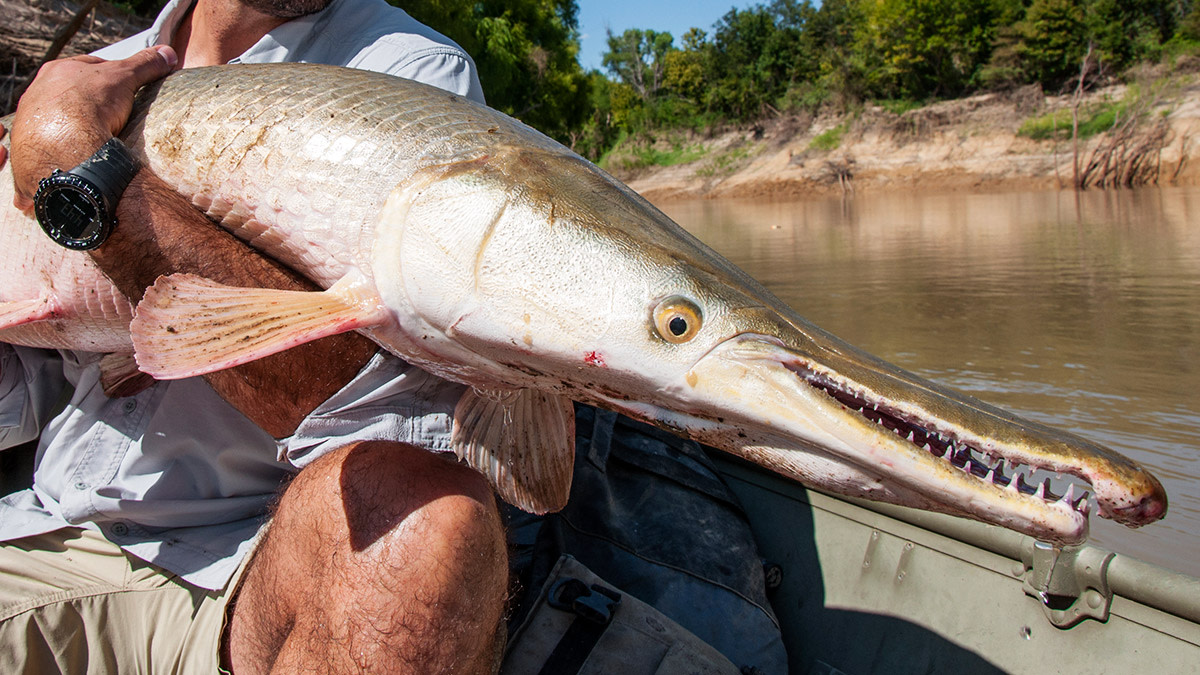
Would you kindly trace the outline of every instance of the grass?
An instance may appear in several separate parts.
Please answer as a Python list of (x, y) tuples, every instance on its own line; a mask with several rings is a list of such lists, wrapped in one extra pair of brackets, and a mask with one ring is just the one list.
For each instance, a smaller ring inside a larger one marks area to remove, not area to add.
[(828, 151), (838, 148), (841, 144), (842, 138), (849, 126), (848, 121), (843, 123), (825, 131), (813, 138), (808, 147), (815, 150)]
[(665, 150), (660, 144), (650, 144), (622, 130), (616, 142), (598, 159), (597, 164), (606, 168), (637, 169), (651, 167), (667, 167), (697, 161), (705, 156), (708, 151), (701, 143), (685, 143), (679, 140), (673, 140)]
[[(1053, 138), (1060, 140), (1071, 138), (1072, 126), (1071, 110), (1062, 109), (1037, 117), (1026, 120), (1018, 130), (1018, 134), (1036, 140), (1047, 140)], [(1103, 103), (1085, 107), (1080, 110), (1078, 132), (1079, 138), (1085, 139), (1108, 130), (1112, 127), (1118, 116), (1125, 113), (1129, 106), (1126, 101)]]
[(693, 162), (705, 156), (707, 151), (702, 144), (691, 144), (673, 143), (670, 149), (663, 150), (653, 146), (635, 149), (633, 153), (638, 166), (653, 166), (664, 167)]
[(708, 165), (697, 169), (696, 175), (706, 177), (721, 175), (731, 172), (735, 165), (742, 160), (748, 157), (758, 149), (758, 144), (742, 144), (727, 150), (715, 156)]
[(889, 99), (887, 100), (879, 100), (875, 103), (888, 112), (899, 116), (909, 111), (924, 107), (928, 103), (920, 101), (901, 99)]

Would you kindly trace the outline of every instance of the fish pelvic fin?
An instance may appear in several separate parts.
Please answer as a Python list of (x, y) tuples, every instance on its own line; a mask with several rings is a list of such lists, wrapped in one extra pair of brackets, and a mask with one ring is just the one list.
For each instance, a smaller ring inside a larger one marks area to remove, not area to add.
[(376, 325), (385, 320), (386, 312), (370, 283), (347, 277), (325, 291), (313, 292), (227, 286), (196, 275), (176, 274), (159, 278), (145, 293), (130, 327), (138, 366), (156, 379), (178, 379), (212, 372), (246, 363), (327, 336)]
[(154, 379), (149, 375), (140, 371), (137, 364), (133, 353), (110, 353), (101, 358), (99, 365), (100, 371), (100, 381), (105, 395), (111, 398), (117, 398), (133, 396), (146, 389), (154, 383)]
[(534, 389), (490, 390), (472, 388), (465, 392), (456, 406), (452, 442), (458, 457), (483, 474), (505, 501), (527, 512), (540, 515), (562, 509), (569, 499), (574, 459), (574, 413), (572, 401), (565, 398)]
[(0, 329), (23, 325), (30, 323), (52, 319), (60, 315), (63, 310), (53, 294), (41, 297), (23, 300), (0, 302)]

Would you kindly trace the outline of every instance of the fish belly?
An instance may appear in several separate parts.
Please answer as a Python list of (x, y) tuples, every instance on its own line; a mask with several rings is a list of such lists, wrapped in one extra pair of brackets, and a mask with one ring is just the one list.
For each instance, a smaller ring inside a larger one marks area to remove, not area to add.
[[(6, 165), (0, 172), (0, 286), (0, 341), (25, 346), (99, 352), (132, 352), (128, 326), (133, 314), (132, 306), (85, 253), (65, 249), (53, 243), (42, 231), (35, 220), (13, 207), (13, 184), (10, 170)], [(10, 120), (0, 120), (7, 127)]]

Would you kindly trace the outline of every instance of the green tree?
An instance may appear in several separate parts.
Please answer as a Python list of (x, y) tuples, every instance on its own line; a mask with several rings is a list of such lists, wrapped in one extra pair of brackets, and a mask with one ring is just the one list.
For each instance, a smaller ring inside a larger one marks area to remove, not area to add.
[(805, 24), (804, 37), (816, 58), (818, 89), (825, 91), (843, 105), (859, 101), (867, 96), (867, 75), (873, 55), (856, 36), (859, 28), (865, 24), (864, 0), (823, 0), (819, 9)]
[(1176, 12), (1178, 5), (1170, 0), (1090, 0), (1086, 9), (1086, 22), (1088, 33), (1099, 50), (1101, 59), (1112, 69), (1123, 70), (1138, 61), (1157, 59), (1163, 44), (1173, 36), (1181, 18)]
[(1188, 8), (1179, 7), (1180, 18), (1178, 27), (1175, 35), (1180, 39), (1193, 42), (1200, 42), (1200, 3), (1194, 3)]
[(666, 66), (666, 56), (673, 50), (673, 38), (670, 33), (638, 29), (628, 29), (619, 36), (614, 36), (610, 30), (607, 35), (608, 50), (602, 57), (602, 63), (613, 74), (639, 94), (642, 99), (651, 99), (655, 97), (663, 83)]
[(1084, 5), (1078, 0), (1034, 0), (1019, 28), (1023, 38), (1021, 58), (1030, 77), (1048, 87), (1059, 87), (1079, 72), (1081, 59), (1086, 55), (1089, 38), (1084, 13)]
[(765, 112), (765, 105), (775, 100), (784, 90), (788, 81), (787, 59), (788, 41), (780, 39), (774, 17), (769, 10), (760, 5), (744, 10), (732, 9), (715, 24), (712, 40), (708, 47), (707, 70), (709, 78), (709, 89), (705, 101), (709, 108), (735, 119), (743, 120), (757, 117)]
[(572, 131), (577, 131), (588, 117), (590, 88), (578, 60), (579, 48), (577, 6), (575, 0), (389, 0), (419, 20), (451, 38), (472, 55), (476, 63), (489, 105), (514, 116), (560, 140), (569, 141)]
[(974, 84), (978, 69), (988, 61), (995, 32), (995, 6), (988, 0), (869, 0), (865, 20), (857, 36), (859, 51), (871, 51), (877, 56), (876, 67), (868, 77), (874, 93), (885, 96), (918, 99), (933, 96), (958, 95)]
[(669, 51), (664, 57), (664, 69), (663, 86), (670, 93), (693, 102), (700, 102), (703, 98), (706, 87), (703, 52), (697, 49), (677, 50)]

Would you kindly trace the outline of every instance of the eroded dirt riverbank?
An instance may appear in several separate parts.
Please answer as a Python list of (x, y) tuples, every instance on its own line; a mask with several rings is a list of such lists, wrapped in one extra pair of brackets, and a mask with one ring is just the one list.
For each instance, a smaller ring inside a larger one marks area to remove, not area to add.
[[(666, 167), (623, 169), (619, 154), (609, 169), (650, 199), (786, 197), (906, 190), (937, 191), (1054, 189), (1073, 186), (1076, 145), (1069, 138), (1071, 95), (1046, 96), (1037, 86), (937, 103), (898, 115), (869, 103), (859, 111), (843, 115), (783, 116), (750, 128), (728, 130), (708, 138), (663, 138), (658, 144), (690, 144), (695, 161)], [(1149, 112), (1137, 135), (1116, 139), (1116, 132), (1098, 134), (1077, 144), (1081, 167), (1107, 150), (1128, 157), (1144, 148), (1138, 145), (1151, 140), (1153, 146), (1139, 161), (1154, 165), (1157, 185), (1194, 185), (1200, 183), (1200, 165), (1195, 161), (1200, 142), (1200, 79), (1193, 72), (1200, 64), (1189, 62), (1168, 72), (1162, 67), (1143, 74), (1141, 83), (1109, 86), (1086, 95), (1080, 108), (1119, 107), (1131, 101), (1148, 101)], [(1067, 121), (1060, 140), (1035, 140), (1018, 132), (1028, 120), (1045, 116), (1059, 110)], [(823, 139), (828, 147), (830, 138), (836, 138), (836, 148), (818, 149)]]

